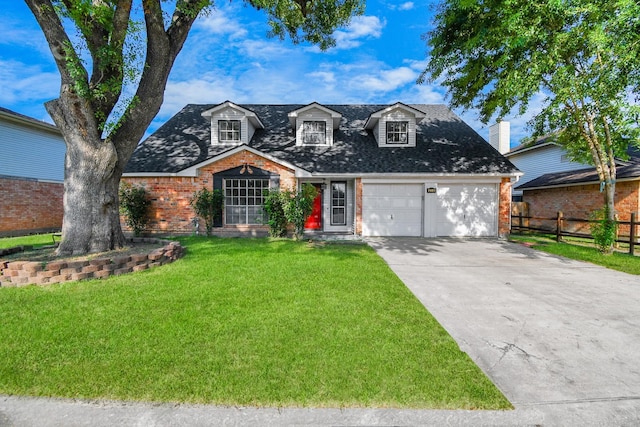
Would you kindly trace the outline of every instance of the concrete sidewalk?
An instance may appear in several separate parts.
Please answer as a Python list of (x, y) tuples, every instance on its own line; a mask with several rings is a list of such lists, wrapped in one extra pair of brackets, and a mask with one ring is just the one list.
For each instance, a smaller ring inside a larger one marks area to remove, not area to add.
[(226, 425), (261, 426), (395, 425), (462, 426), (495, 425), (511, 426), (546, 425), (640, 425), (640, 278), (587, 264), (547, 255), (516, 244), (494, 240), (383, 238), (368, 240), (372, 246), (469, 355), (506, 395), (516, 408), (512, 411), (440, 411), (373, 409), (246, 408), (118, 402), (97, 402), (0, 396), (0, 426), (208, 426)]

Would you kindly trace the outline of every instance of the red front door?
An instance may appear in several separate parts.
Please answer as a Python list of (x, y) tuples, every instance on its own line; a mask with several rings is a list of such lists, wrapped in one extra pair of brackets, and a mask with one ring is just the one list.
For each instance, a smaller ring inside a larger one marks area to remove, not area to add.
[(307, 219), (305, 223), (305, 229), (318, 230), (322, 230), (322, 190), (320, 184), (314, 184), (318, 192), (313, 204), (313, 209), (310, 215)]

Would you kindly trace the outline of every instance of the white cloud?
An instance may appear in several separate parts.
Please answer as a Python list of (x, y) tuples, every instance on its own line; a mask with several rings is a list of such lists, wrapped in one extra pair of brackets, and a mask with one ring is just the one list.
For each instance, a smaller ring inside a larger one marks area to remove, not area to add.
[(398, 10), (405, 11), (410, 10), (414, 8), (414, 3), (410, 1), (401, 4), (398, 6)]
[(236, 81), (232, 78), (228, 76), (216, 76), (208, 74), (201, 77), (189, 80), (175, 82), (169, 81), (166, 88), (164, 102), (158, 117), (163, 117), (168, 118), (174, 114), (187, 104), (192, 103), (198, 103), (202, 104), (223, 102), (228, 99), (235, 101), (239, 94), (235, 89), (236, 85)]
[(289, 48), (281, 42), (276, 40), (260, 40), (256, 39), (254, 40), (245, 40), (240, 43), (242, 53), (252, 58), (259, 58), (269, 60), (279, 57), (288, 57), (291, 53), (291, 49)]
[(29, 66), (23, 63), (16, 61), (6, 61), (0, 60), (0, 85), (3, 89), (0, 93), (0, 104), (7, 105), (20, 101), (45, 101), (57, 97), (60, 87), (60, 78), (58, 72), (48, 72), (44, 71), (38, 66)]
[(371, 74), (367, 75), (355, 76), (356, 82), (356, 86), (359, 86), (362, 90), (369, 91), (382, 91), (386, 92), (395, 90), (404, 85), (410, 82), (414, 82), (417, 77), (417, 73), (409, 67), (400, 67), (393, 69), (380, 71), (379, 73), (373, 75)]
[(375, 16), (356, 16), (351, 21), (348, 27), (343, 30), (338, 30), (333, 33), (336, 41), (336, 45), (334, 49), (349, 49), (359, 47), (362, 43), (361, 39), (374, 38), (379, 38), (386, 23)]
[(313, 79), (318, 79), (322, 81), (326, 84), (331, 84), (331, 85), (336, 83), (336, 76), (334, 72), (326, 71), (315, 71), (317, 72), (312, 72), (306, 75), (310, 78)]
[(196, 21), (196, 28), (203, 30), (211, 34), (224, 35), (229, 35), (230, 39), (236, 39), (245, 37), (248, 32), (238, 21), (230, 17), (227, 13), (227, 9), (221, 8), (216, 8), (211, 13)]
[(43, 33), (37, 26), (32, 28), (11, 19), (3, 18), (0, 22), (0, 34), (3, 34), (0, 38), (0, 45), (17, 46), (23, 46), (31, 50), (37, 51), (46, 58), (51, 58), (51, 53)]

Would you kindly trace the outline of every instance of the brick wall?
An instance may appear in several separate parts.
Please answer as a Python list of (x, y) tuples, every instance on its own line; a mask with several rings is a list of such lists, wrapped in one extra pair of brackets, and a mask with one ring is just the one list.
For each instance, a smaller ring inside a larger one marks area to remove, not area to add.
[[(281, 188), (293, 188), (296, 182), (293, 170), (248, 151), (242, 151), (201, 168), (197, 177), (123, 177), (122, 181), (135, 185), (141, 185), (145, 187), (152, 200), (150, 209), (151, 213), (151, 221), (147, 230), (152, 233), (193, 233), (192, 219), (196, 216), (189, 202), (194, 193), (204, 187), (213, 190), (213, 174), (246, 164), (253, 167), (279, 174)], [(245, 234), (266, 235), (269, 227), (263, 226), (225, 226), (221, 229), (217, 229), (215, 233), (226, 235)], [(205, 233), (204, 223), (200, 220), (200, 232)], [(122, 218), (122, 226), (125, 231), (130, 231)]]
[(17, 178), (0, 178), (0, 236), (21, 235), (32, 233), (58, 230), (62, 227), (63, 207), (63, 197), (64, 187), (62, 183), (41, 182), (33, 179)]
[(511, 223), (511, 194), (512, 186), (510, 178), (502, 178), (499, 188), (499, 197), (498, 220), (498, 236), (505, 236), (510, 233)]
[[(562, 211), (564, 216), (570, 218), (581, 218), (588, 219), (592, 212), (603, 207), (604, 203), (604, 195), (599, 190), (599, 184), (555, 188), (540, 190), (524, 190), (523, 200), (529, 204), (529, 214), (533, 217), (555, 217), (558, 211)], [(631, 212), (640, 212), (640, 181), (626, 181), (616, 183), (615, 204), (615, 209), (621, 221), (629, 221)], [(589, 232), (588, 224), (574, 223), (568, 223), (571, 231)], [(625, 228), (621, 227), (620, 233), (625, 234)], [(551, 224), (554, 228), (556, 224)]]
[(362, 235), (362, 199), (363, 193), (362, 178), (356, 178), (355, 183), (356, 204), (355, 223), (355, 233), (358, 235)]

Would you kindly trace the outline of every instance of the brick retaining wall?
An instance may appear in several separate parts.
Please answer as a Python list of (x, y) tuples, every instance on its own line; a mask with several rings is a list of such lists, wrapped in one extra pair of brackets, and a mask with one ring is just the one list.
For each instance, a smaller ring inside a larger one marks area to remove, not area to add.
[[(6, 261), (0, 260), (0, 287), (18, 287), (32, 284), (44, 285), (95, 278), (104, 278), (114, 275), (119, 275), (142, 270), (170, 263), (184, 255), (184, 249), (179, 242), (145, 238), (133, 238), (128, 241), (135, 243), (156, 243), (165, 245), (146, 254), (138, 254), (80, 260), (41, 262), (19, 261)], [(28, 247), (19, 247), (20, 251), (15, 248), (0, 251), (0, 256), (29, 249)]]

